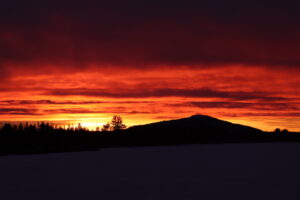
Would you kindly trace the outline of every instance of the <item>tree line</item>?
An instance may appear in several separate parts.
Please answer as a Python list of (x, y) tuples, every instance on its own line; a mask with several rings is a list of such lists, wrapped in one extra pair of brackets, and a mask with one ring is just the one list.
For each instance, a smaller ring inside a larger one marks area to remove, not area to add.
[(74, 133), (101, 132), (106, 132), (113, 131), (111, 132), (122, 130), (126, 128), (127, 127), (123, 122), (123, 120), (121, 116), (115, 115), (110, 122), (105, 123), (102, 128), (97, 128), (96, 131), (91, 131), (84, 127), (79, 123), (78, 126), (74, 127), (69, 126), (66, 128), (54, 126), (53, 124), (42, 122), (31, 124), (27, 122), (28, 123), (21, 123), (17, 124), (5, 123), (0, 125), (0, 135), (5, 136), (14, 136), (22, 134), (26, 134), (30, 135), (39, 134), (60, 133)]
[(33, 124), (27, 123), (13, 124), (9, 123), (5, 123), (0, 126), (0, 155), (17, 154), (23, 154), (61, 152), (68, 152), (93, 150), (104, 147), (115, 146), (120, 146), (129, 141), (126, 141), (125, 125), (121, 116), (115, 115), (117, 116), (113, 116), (112, 120), (104, 125), (101, 129), (94, 131), (89, 130), (83, 127), (79, 123), (77, 127), (70, 127), (65, 128), (55, 126), (49, 123), (42, 122)]

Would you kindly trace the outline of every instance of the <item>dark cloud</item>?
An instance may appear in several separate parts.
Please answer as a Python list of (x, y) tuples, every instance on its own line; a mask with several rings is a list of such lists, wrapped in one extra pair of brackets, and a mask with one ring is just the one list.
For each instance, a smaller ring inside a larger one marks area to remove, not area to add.
[(3, 114), (18, 115), (39, 115), (38, 111), (37, 109), (33, 109), (17, 108), (0, 108), (0, 112), (1, 116)]
[[(275, 118), (282, 117), (298, 117), (296, 118), (300, 117), (300, 112), (279, 112), (275, 113), (265, 112), (259, 113), (255, 112), (244, 112), (242, 113), (223, 113), (222, 112), (223, 116), (236, 117), (277, 117)], [(283, 120), (290, 120), (288, 119), (280, 119)]]
[(36, 1), (31, 0), (6, 2), (1, 5), (0, 12), (1, 29), (0, 34), (0, 69), (3, 70), (8, 63), (30, 68), (50, 65), (64, 68), (81, 69), (92, 64), (100, 66), (119, 66), (138, 67), (168, 65), (176, 66), (183, 65), (197, 66), (203, 64), (207, 65), (232, 64), (286, 66), (298, 68), (300, 63), (299, 54), (300, 15), (298, 11), (299, 3), (291, 0), (283, 1), (234, 1), (209, 0), (201, 1), (123, 1), (119, 0), (109, 1), (71, 1), (67, 0), (55, 1)]
[(169, 88), (153, 89), (149, 89), (145, 88), (144, 90), (132, 90), (126, 91), (125, 88), (122, 92), (116, 91), (117, 92), (112, 91), (112, 92), (103, 89), (99, 89), (79, 88), (61, 89), (57, 88), (59, 89), (54, 89), (43, 92), (43, 94), (47, 95), (62, 96), (79, 96), (100, 97), (123, 98), (134, 98), (157, 97), (199, 97), (218, 98), (222, 98), (238, 100), (253, 100), (251, 99), (274, 101), (285, 100), (287, 98), (270, 96), (266, 93), (260, 92), (255, 92), (233, 91), (221, 91), (208, 88), (188, 89), (177, 89)]
[(178, 107), (182, 106), (186, 107), (187, 106), (191, 107), (204, 108), (216, 108), (237, 109), (242, 109), (260, 111), (292, 111), (299, 111), (300, 109), (300, 103), (293, 103), (289, 102), (285, 103), (268, 102), (268, 101), (264, 103), (254, 102), (250, 103), (244, 102), (233, 102), (235, 101), (229, 102), (231, 101), (227, 102), (211, 101), (213, 102), (186, 102), (178, 104), (169, 104), (169, 106), (174, 107)]
[(97, 111), (88, 109), (74, 108), (70, 108), (66, 109), (49, 109), (43, 110), (44, 113), (49, 114), (87, 114), (98, 113), (102, 113), (101, 111)]
[(27, 115), (29, 116), (34, 115), (65, 114), (105, 114), (109, 113), (128, 114), (133, 114), (131, 115), (138, 114), (153, 114), (153, 112), (141, 111), (134, 110), (130, 111), (128, 111), (126, 107), (113, 107), (109, 108), (106, 108), (101, 110), (97, 109), (75, 108), (52, 109), (44, 109), (24, 108), (0, 108), (0, 114), (3, 115)]
[[(112, 103), (112, 101), (63, 101), (45, 100), (3, 100), (1, 101), (0, 99), (0, 105), (41, 105), (45, 104), (46, 105), (80, 105), (99, 104), (103, 104)], [(113, 103), (118, 104), (153, 104), (153, 102), (145, 101), (113, 101)]]
[(91, 109), (73, 108), (70, 108), (66, 109), (51, 109), (43, 110), (44, 113), (49, 114), (97, 114), (110, 113), (127, 114), (153, 114), (152, 112), (140, 111), (134, 111), (136, 110), (130, 111), (126, 111), (126, 108), (121, 109), (111, 108), (113, 109), (99, 110)]
[(4, 101), (0, 101), (0, 104), (5, 105), (24, 105), (41, 104), (46, 104), (63, 105), (67, 104), (68, 105), (78, 105), (91, 104), (95, 104), (106, 103), (102, 101), (63, 101), (45, 100), (2, 100)]

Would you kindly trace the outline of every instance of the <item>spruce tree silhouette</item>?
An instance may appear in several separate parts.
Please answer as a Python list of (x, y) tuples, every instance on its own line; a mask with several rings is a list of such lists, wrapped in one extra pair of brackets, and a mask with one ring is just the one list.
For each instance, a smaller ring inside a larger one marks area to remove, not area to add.
[(111, 127), (112, 131), (114, 131), (121, 130), (126, 128), (126, 126), (127, 125), (123, 124), (123, 120), (121, 116), (116, 115), (114, 116), (113, 117), (113, 118), (111, 122)]

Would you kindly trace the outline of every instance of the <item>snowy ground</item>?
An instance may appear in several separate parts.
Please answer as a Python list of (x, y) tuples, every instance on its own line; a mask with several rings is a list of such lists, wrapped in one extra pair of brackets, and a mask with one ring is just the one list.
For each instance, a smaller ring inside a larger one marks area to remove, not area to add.
[(53, 200), (64, 199), (76, 200), (95, 199), (99, 200), (122, 199), (136, 200), (151, 199), (178, 199), (182, 200), (197, 199), (236, 199), (240, 200), (281, 199), (300, 199), (300, 144), (226, 144), (222, 145), (199, 145), (163, 147), (119, 148), (105, 149), (93, 152), (87, 152), (0, 157), (0, 200), (45, 200), (49, 199)]

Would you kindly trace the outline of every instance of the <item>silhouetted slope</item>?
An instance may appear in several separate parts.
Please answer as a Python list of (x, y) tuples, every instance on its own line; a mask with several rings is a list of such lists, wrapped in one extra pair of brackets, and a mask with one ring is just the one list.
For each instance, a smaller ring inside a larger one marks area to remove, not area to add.
[(57, 129), (49, 125), (43, 123), (38, 126), (29, 125), (24, 127), (20, 126), (13, 126), (9, 124), (4, 125), (0, 130), (0, 155), (59, 152), (73, 151), (94, 150), (100, 148), (110, 147), (131, 146), (168, 145), (186, 144), (217, 143), (270, 142), (300, 142), (300, 133), (290, 133), (286, 131), (280, 132), (264, 132), (258, 129), (247, 126), (231, 123), (207, 116), (200, 115), (196, 115), (188, 118), (159, 122), (145, 125), (135, 126), (125, 130), (108, 131), (104, 132), (94, 131), (89, 131), (85, 129)]
[(134, 139), (142, 140), (145, 142), (149, 141), (151, 143), (163, 142), (164, 143), (184, 143), (207, 142), (221, 142), (241, 140), (250, 140), (262, 136), (262, 131), (258, 129), (247, 126), (236, 124), (221, 120), (212, 117), (201, 115), (195, 115), (188, 118), (166, 121), (131, 127), (126, 132), (131, 135), (134, 135)]

